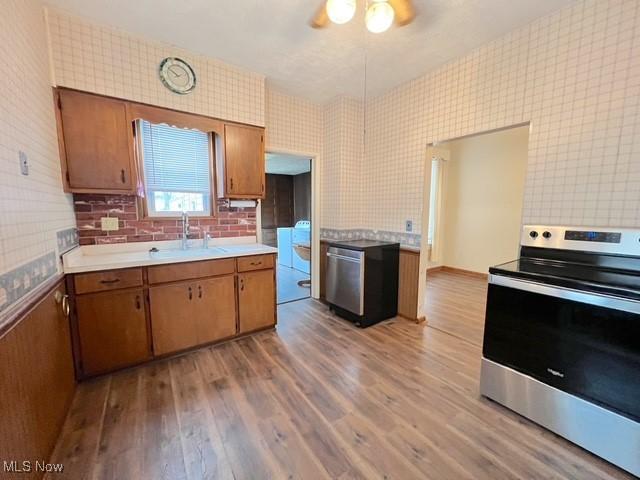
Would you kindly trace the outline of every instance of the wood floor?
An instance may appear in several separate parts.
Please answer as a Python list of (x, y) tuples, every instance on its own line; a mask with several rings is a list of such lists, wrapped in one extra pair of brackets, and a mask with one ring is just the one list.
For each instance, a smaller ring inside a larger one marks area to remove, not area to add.
[[(438, 329), (397, 318), (362, 331), (330, 315), (324, 305), (309, 299), (280, 306), (278, 331), (268, 332), (81, 384), (53, 460), (65, 464), (65, 474), (50, 478), (143, 479), (378, 479), (593, 479), (632, 478), (621, 471), (560, 438), (478, 395), (480, 349), (477, 344), (484, 303), (482, 284), (468, 290), (468, 296), (459, 296), (460, 279), (440, 278), (431, 282), (429, 294), (434, 314), (441, 315)], [(447, 316), (454, 320), (449, 328), (444, 320)], [(466, 318), (474, 323), (463, 329)]]
[(466, 274), (440, 270), (428, 273), (427, 277), (426, 304), (426, 312), (429, 326), (466, 340), (481, 347), (483, 340), (484, 320), (487, 290), (487, 280)]

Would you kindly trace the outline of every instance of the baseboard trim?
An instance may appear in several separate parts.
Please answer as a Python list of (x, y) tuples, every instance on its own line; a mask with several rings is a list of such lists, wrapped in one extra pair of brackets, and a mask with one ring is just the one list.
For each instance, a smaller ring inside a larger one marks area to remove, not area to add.
[(444, 266), (441, 266), (432, 268), (427, 270), (428, 273), (432, 273), (438, 271), (453, 273), (467, 276), (487, 280), (488, 278), (488, 273), (485, 273), (462, 269), (456, 267)]
[(418, 324), (426, 323), (426, 317), (424, 316), (416, 318), (413, 318), (409, 316), (405, 315), (401, 313), (398, 313), (397, 316), (404, 319), (412, 322)]

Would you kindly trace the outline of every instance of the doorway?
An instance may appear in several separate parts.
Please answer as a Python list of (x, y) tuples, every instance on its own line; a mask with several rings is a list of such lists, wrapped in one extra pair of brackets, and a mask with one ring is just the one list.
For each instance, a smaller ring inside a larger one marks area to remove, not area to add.
[(312, 198), (311, 159), (305, 156), (271, 153), (266, 153), (266, 184), (265, 199), (261, 201), (260, 218), (262, 243), (278, 248), (277, 263), (277, 304), (285, 303), (311, 297), (311, 232)]
[(429, 215), (426, 253), (428, 257), (425, 300), (425, 311), (430, 325), (481, 346), (484, 326), (484, 307), (489, 267), (517, 259), (519, 250), (528, 149), (529, 125), (525, 125), (439, 143), (429, 149), (427, 168), (431, 170), (429, 186)]

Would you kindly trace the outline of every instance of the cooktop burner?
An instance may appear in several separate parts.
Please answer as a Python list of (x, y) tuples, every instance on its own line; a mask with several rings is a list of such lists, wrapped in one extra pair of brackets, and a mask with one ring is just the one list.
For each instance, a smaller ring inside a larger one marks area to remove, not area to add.
[(640, 300), (640, 232), (631, 230), (611, 229), (581, 230), (577, 228), (561, 227), (525, 227), (519, 259), (489, 268), (490, 273), (574, 289), (617, 296), (636, 300)]

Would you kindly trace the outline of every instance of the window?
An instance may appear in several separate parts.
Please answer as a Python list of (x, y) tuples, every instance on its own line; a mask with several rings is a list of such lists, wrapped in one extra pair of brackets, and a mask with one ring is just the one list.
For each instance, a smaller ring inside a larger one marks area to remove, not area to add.
[(211, 183), (210, 134), (199, 131), (174, 127), (164, 124), (153, 124), (145, 120), (139, 120), (137, 130), (140, 134), (140, 143), (143, 165), (147, 210), (149, 216), (180, 216), (184, 210), (193, 215), (204, 216), (211, 215)]

